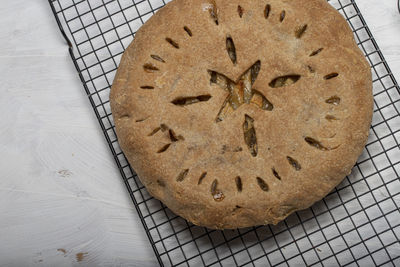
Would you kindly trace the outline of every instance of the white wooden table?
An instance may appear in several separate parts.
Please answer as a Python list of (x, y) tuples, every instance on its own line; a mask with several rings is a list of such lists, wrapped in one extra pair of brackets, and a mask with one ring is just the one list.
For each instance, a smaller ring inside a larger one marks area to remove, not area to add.
[[(1, 118), (0, 137), (0, 266), (98, 266), (156, 266), (157, 262), (104, 138), (69, 56), (65, 42), (60, 34), (47, 1), (43, 0), (1, 0), (0, 12), (0, 114)], [(400, 16), (397, 12), (396, 0), (356, 0), (395, 76), (400, 82)]]

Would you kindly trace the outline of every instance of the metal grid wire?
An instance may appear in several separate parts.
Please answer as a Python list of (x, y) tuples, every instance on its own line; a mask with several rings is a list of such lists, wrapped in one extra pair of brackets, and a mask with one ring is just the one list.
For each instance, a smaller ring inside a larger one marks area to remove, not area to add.
[(237, 230), (217, 231), (195, 226), (174, 214), (161, 203), (150, 196), (130, 167), (118, 145), (109, 103), (109, 91), (122, 53), (132, 40), (137, 29), (168, 1), (158, 0), (48, 0), (70, 49), (71, 56), (121, 173), (160, 264), (167, 266), (197, 266), (201, 265), (220, 266), (279, 266), (334, 266), (338, 265), (361, 266), (400, 266), (400, 175), (400, 104), (399, 88), (394, 79), (358, 8), (353, 0), (329, 0), (349, 22), (359, 46), (367, 57), (372, 68), (375, 101), (373, 121), (367, 146), (351, 174), (325, 198), (306, 210), (297, 212), (276, 226), (263, 226)]

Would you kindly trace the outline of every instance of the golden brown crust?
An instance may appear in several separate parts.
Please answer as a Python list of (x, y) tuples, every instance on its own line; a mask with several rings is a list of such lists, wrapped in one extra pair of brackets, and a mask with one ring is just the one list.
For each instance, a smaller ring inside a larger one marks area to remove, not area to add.
[[(123, 55), (111, 92), (110, 100), (120, 145), (132, 166), (149, 192), (177, 214), (196, 224), (212, 228), (238, 228), (279, 222), (295, 211), (309, 207), (328, 193), (351, 171), (367, 140), (373, 109), (372, 85), (370, 67), (356, 44), (345, 19), (324, 0), (271, 0), (267, 1), (174, 0), (159, 11), (137, 32), (135, 39)], [(271, 111), (252, 104), (243, 104), (218, 123), (216, 119), (229, 93), (213, 81), (212, 70), (236, 82), (243, 73), (259, 60), (261, 69), (252, 87), (274, 105)], [(245, 128), (257, 141), (257, 155), (253, 156), (244, 137)], [(299, 75), (294, 84), (284, 86), (283, 79), (272, 83), (278, 76)], [(227, 37), (232, 39), (236, 53), (235, 58), (227, 50)], [(182, 97), (200, 97), (197, 103), (186, 105)], [(246, 115), (253, 120), (244, 126)], [(271, 8), (266, 11), (267, 3)]]

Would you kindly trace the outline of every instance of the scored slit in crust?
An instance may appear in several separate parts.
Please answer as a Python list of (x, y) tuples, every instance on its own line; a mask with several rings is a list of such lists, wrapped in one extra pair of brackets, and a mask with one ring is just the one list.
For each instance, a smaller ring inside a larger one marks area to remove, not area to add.
[(147, 21), (137, 33), (135, 39), (125, 52), (112, 87), (110, 101), (120, 145), (130, 163), (149, 192), (176, 213), (197, 225), (222, 229), (277, 223), (296, 210), (307, 208), (330, 192), (351, 170), (366, 143), (372, 115), (372, 85), (370, 68), (354, 40), (352, 33), (343, 17), (324, 0), (291, 1), (275, 0), (267, 1), (173, 0)]

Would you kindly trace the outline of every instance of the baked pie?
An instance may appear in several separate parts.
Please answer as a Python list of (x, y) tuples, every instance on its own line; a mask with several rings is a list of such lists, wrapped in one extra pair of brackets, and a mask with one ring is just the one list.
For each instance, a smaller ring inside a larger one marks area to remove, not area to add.
[(356, 44), (352, 32), (344, 18), (324, 0), (240, 0), (173, 0), (151, 17), (136, 34), (135, 39), (124, 53), (113, 84), (110, 98), (112, 110), (120, 145), (131, 165), (151, 195), (160, 200), (174, 212), (194, 224), (218, 229), (237, 228), (277, 223), (295, 211), (309, 207), (329, 193), (351, 170), (366, 143), (373, 111), (372, 83), (370, 67)]

